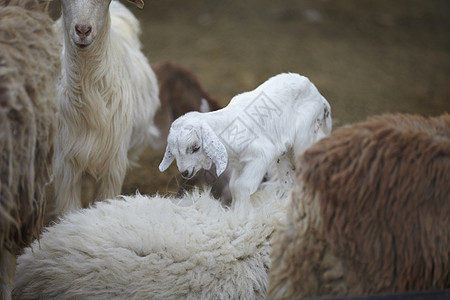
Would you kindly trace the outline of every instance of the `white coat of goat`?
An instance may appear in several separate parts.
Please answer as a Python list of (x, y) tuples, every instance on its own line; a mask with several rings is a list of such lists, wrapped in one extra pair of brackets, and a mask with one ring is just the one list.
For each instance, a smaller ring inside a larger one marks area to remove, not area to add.
[[(141, 45), (138, 36), (140, 32), (139, 22), (125, 6), (116, 1), (62, 0), (62, 17), (56, 24), (57, 29), (63, 36), (62, 65), (62, 74), (59, 86), (59, 119), (55, 150), (54, 174), (57, 212), (82, 207), (81, 199), (82, 179), (94, 179), (97, 185), (95, 194), (89, 202), (114, 197), (120, 193), (127, 167), (157, 135), (157, 130), (153, 123), (154, 115), (159, 106), (158, 89), (156, 77), (141, 49)], [(142, 0), (128, 0), (139, 7), (143, 6)]]
[(288, 158), (292, 167), (293, 160), (316, 141), (322, 134), (327, 135), (331, 132), (331, 112), (330, 105), (308, 78), (294, 73), (282, 73), (271, 78), (252, 91), (236, 95), (226, 107), (217, 111), (205, 113), (193, 112), (188, 113), (174, 121), (170, 129), (166, 151), (159, 167), (160, 171), (166, 170), (175, 158), (179, 170), (184, 178), (190, 178), (203, 168), (208, 170), (214, 162), (218, 176), (227, 168), (227, 164), (232, 170), (230, 185), (234, 206), (249, 198), (257, 189), (270, 167), (283, 157)]

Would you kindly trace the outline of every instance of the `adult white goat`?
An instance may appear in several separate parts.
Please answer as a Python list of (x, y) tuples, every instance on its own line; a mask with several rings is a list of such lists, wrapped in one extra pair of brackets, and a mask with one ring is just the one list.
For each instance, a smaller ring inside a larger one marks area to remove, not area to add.
[[(331, 132), (331, 113), (330, 105), (308, 78), (294, 73), (283, 73), (271, 78), (252, 91), (235, 96), (226, 107), (217, 111), (205, 113), (190, 112), (174, 121), (170, 129), (166, 151), (159, 167), (160, 171), (166, 170), (175, 158), (182, 177), (191, 178), (202, 168), (209, 169), (214, 162), (218, 176), (230, 165), (232, 169), (230, 188), (234, 205), (241, 205), (242, 201), (249, 198), (257, 189), (270, 166), (275, 164), (280, 158), (287, 159), (292, 168), (294, 159), (315, 142), (320, 136), (319, 131), (326, 135)], [(287, 171), (283, 169), (279, 173)]]
[[(83, 179), (94, 179), (97, 185), (95, 194), (88, 202), (113, 197), (120, 193), (127, 166), (136, 159), (141, 152), (157, 134), (157, 130), (153, 123), (154, 115), (159, 106), (157, 79), (146, 58), (141, 51), (138, 37), (140, 30), (138, 21), (126, 7), (116, 1), (62, 0), (62, 17), (56, 25), (64, 40), (62, 55), (62, 76), (59, 86), (59, 121), (55, 149), (55, 161), (54, 174), (57, 212), (81, 207), (81, 187)], [(128, 0), (140, 7), (144, 6), (142, 0)]]

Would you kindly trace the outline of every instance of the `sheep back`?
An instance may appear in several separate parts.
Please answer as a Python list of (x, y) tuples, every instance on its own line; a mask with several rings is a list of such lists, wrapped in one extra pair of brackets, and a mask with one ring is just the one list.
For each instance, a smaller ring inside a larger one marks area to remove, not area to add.
[(94, 207), (65, 215), (58, 224), (47, 228), (42, 235), (39, 243), (35, 243), (18, 258), (15, 294), (18, 299), (65, 299), (69, 298), (96, 299), (265, 299), (267, 286), (267, 271), (269, 267), (270, 239), (274, 229), (273, 221), (283, 215), (285, 206), (265, 193), (260, 193), (252, 202), (257, 207), (245, 212), (246, 218), (240, 218), (237, 212), (226, 210), (208, 193), (193, 192), (180, 199), (143, 196), (125, 196), (121, 199), (97, 202)]
[(56, 89), (54, 84), (59, 70), (59, 50), (52, 27), (52, 22), (43, 6), (36, 1), (14, 0), (0, 2), (0, 150), (1, 156), (0, 169), (0, 245), (15, 254), (38, 236), (43, 224), (44, 202), (43, 196), (45, 183), (49, 181), (53, 152), (53, 140), (56, 114), (55, 103)]
[(287, 221), (280, 226), (274, 238), (269, 293), (276, 298), (327, 295), (340, 295), (449, 288), (450, 281), (450, 115), (446, 114), (439, 117), (426, 119), (418, 116), (404, 115), (386, 115), (374, 117), (352, 126), (338, 129), (305, 152), (299, 159), (299, 168), (296, 175), (297, 180)]

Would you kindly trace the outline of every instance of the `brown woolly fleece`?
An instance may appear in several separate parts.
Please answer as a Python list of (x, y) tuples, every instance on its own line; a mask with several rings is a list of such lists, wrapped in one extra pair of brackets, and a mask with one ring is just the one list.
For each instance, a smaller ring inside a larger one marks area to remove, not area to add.
[(450, 115), (445, 114), (439, 117), (426, 119), (420, 116), (404, 115), (384, 115), (370, 118), (364, 122), (336, 130), (328, 137), (315, 144), (300, 157), (297, 174), (297, 183), (292, 195), (292, 201), (286, 222), (278, 227), (273, 240), (272, 265), (269, 275), (269, 293), (272, 298), (312, 297), (326, 295), (352, 295), (376, 293), (450, 288)]
[(56, 92), (55, 82), (59, 72), (59, 55), (58, 44), (53, 31), (52, 22), (47, 13), (46, 5), (33, 0), (0, 0), (0, 165), (0, 249), (5, 248), (13, 254), (17, 254), (22, 248), (29, 245), (33, 239), (38, 237), (43, 224), (44, 202), (44, 186), (50, 178), (53, 155), (53, 137), (55, 132), (56, 108), (55, 104)]

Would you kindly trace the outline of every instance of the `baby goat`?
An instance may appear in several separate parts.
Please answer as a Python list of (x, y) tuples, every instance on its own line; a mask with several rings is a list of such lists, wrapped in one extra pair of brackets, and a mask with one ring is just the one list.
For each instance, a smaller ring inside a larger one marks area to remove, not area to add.
[(308, 78), (295, 73), (284, 73), (271, 78), (252, 91), (235, 96), (226, 107), (217, 111), (205, 113), (193, 112), (188, 113), (174, 121), (170, 129), (166, 151), (159, 167), (160, 171), (165, 171), (175, 159), (179, 170), (184, 178), (191, 178), (202, 168), (209, 169), (214, 162), (219, 176), (229, 164), (232, 170), (230, 188), (234, 205), (238, 205), (249, 198), (257, 189), (271, 165), (275, 165), (282, 158), (288, 158), (292, 167), (294, 158), (301, 154), (319, 138), (319, 130), (327, 136), (332, 130), (330, 105)]

